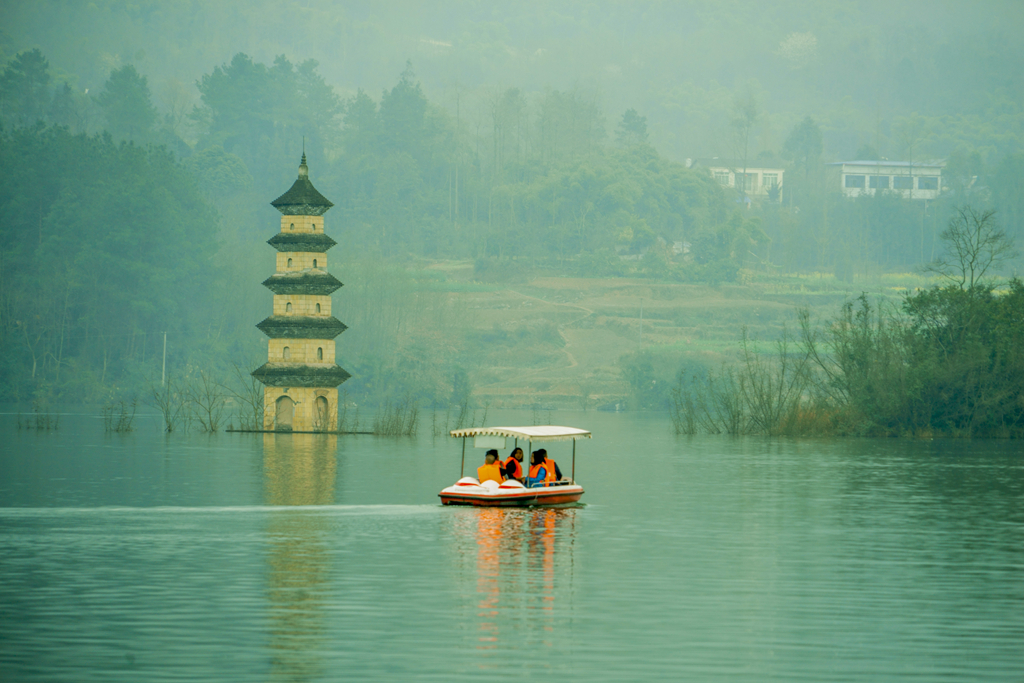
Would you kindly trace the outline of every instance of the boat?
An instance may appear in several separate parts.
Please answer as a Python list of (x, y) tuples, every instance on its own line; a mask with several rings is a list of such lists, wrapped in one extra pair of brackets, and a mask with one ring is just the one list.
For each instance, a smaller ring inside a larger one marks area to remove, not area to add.
[[(459, 481), (438, 493), (443, 505), (463, 505), (509, 507), (544, 506), (562, 506), (577, 503), (585, 491), (575, 480), (575, 462), (576, 440), (583, 438), (591, 438), (592, 434), (586, 430), (571, 427), (548, 425), (517, 427), (483, 427), (454, 430), (449, 433), (453, 438), (462, 438), (462, 463)], [(533, 444), (563, 441), (572, 441), (572, 464), (570, 477), (540, 487), (528, 487), (513, 479), (500, 483), (488, 480), (482, 483), (475, 478), (465, 476), (466, 443), (471, 437), (475, 448), (485, 448), (506, 449), (506, 439), (514, 439), (516, 448), (520, 440), (527, 441), (527, 446), (524, 450), (524, 467), (529, 467), (529, 457)]]

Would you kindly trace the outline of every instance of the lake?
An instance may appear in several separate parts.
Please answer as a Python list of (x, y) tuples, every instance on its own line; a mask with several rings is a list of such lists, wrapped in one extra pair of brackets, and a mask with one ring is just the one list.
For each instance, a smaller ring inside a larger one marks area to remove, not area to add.
[[(459, 475), (460, 441), (432, 436), (428, 414), (416, 438), (317, 435), (163, 434), (156, 416), (140, 415), (131, 434), (105, 434), (98, 412), (67, 410), (56, 432), (19, 431), (10, 408), (0, 419), (0, 680), (13, 681), (658, 680), (725, 681), (1014, 681), (1024, 679), (1024, 459), (1021, 442), (779, 439), (675, 436), (663, 414), (540, 413), (540, 421), (591, 429), (595, 439), (578, 443), (576, 477), (587, 490), (580, 508), (509, 510), (440, 507), (436, 493)], [(488, 424), (534, 424), (537, 414), (492, 411)], [(569, 469), (571, 445), (548, 447), (564, 472)], [(467, 474), (483, 461), (483, 451), (467, 449)]]

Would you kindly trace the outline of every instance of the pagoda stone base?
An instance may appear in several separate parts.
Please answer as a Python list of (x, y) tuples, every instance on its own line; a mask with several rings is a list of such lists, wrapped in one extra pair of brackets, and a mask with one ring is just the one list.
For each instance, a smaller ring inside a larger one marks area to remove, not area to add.
[(264, 390), (264, 430), (283, 432), (325, 432), (336, 431), (338, 427), (338, 390), (334, 388), (300, 387), (277, 387), (267, 386)]

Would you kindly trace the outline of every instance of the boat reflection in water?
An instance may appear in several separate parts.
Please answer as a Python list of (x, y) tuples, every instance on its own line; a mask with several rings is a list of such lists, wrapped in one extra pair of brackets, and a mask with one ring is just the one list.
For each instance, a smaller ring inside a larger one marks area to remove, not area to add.
[[(501, 651), (517, 653), (536, 647), (550, 648), (570, 638), (573, 597), (574, 545), (577, 508), (474, 508), (453, 511), (452, 524), (457, 549), (456, 562), (464, 572), (474, 563), (476, 576), (476, 596), (469, 608), (475, 608), (477, 628), (473, 636), (476, 649), (496, 656)], [(493, 668), (484, 662), (481, 668)], [(496, 658), (492, 666), (499, 666)]]
[[(269, 613), (270, 680), (318, 680), (327, 674), (325, 662), (313, 653), (325, 651), (326, 642), (330, 564), (328, 519), (315, 511), (282, 509), (269, 514), (267, 530), (268, 564), (267, 592)], [(270, 506), (317, 506), (334, 504), (335, 496), (337, 436), (310, 434), (265, 434), (263, 443), (264, 503)]]

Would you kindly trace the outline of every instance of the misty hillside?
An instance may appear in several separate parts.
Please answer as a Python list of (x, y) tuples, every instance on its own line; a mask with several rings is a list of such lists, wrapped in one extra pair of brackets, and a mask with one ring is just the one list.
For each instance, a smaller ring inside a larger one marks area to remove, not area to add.
[[(1017, 44), (1024, 13), (1020, 3), (885, 2), (450, 2), (436, 8), (413, 2), (125, 3), (102, 2), (7, 4), (0, 27), (0, 202), (3, 242), (0, 258), (0, 337), (9, 351), (0, 363), (4, 399), (94, 400), (147, 391), (165, 332), (171, 368), (181, 376), (244, 374), (267, 350), (254, 324), (267, 314), (270, 296), (258, 285), (274, 266), (267, 240), (278, 219), (268, 202), (289, 187), (304, 151), (315, 186), (335, 204), (325, 220), (338, 244), (330, 268), (347, 285), (335, 299), (349, 330), (339, 341), (339, 361), (355, 375), (344, 389), (362, 403), (405, 394), (434, 407), (471, 401), (513, 405), (667, 405), (664, 378), (736, 360), (742, 327), (773, 339), (804, 305), (827, 319), (846, 297), (866, 290), (892, 300), (933, 283), (920, 269), (946, 253), (943, 231), (959, 206), (989, 209), (1008, 240), (1024, 244), (1024, 56)], [(1021, 264), (1008, 250), (990, 276), (1013, 276)], [(869, 162), (852, 170), (837, 162)]]

